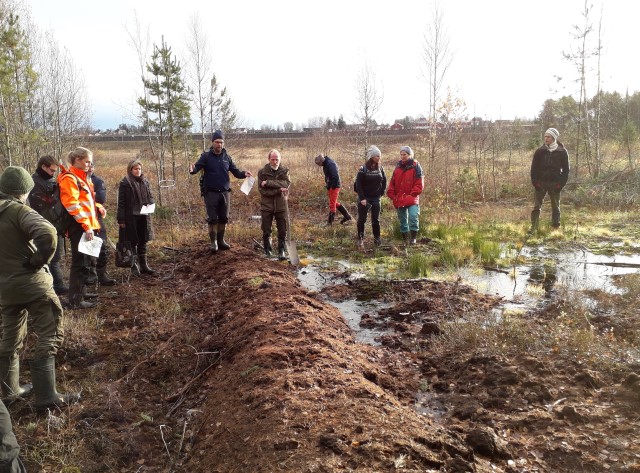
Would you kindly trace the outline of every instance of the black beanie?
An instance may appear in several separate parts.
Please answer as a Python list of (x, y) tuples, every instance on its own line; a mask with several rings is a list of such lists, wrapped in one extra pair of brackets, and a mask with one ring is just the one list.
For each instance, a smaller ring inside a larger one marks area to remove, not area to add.
[(224, 136), (222, 131), (220, 130), (215, 130), (212, 136), (212, 141), (214, 141), (218, 139), (223, 140), (224, 140)]

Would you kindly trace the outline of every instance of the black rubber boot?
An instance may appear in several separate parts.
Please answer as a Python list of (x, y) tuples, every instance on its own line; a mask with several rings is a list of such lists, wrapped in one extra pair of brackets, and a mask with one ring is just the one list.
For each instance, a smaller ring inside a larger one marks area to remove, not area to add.
[(402, 233), (402, 235), (405, 245), (409, 245), (410, 243), (410, 235), (407, 231), (406, 233)]
[(415, 245), (417, 242), (417, 234), (418, 232), (414, 230), (411, 230), (410, 233), (410, 243), (411, 245)]
[(134, 276), (140, 276), (141, 274), (139, 263), (139, 258), (137, 253), (137, 249), (133, 249), (132, 259), (131, 274)]
[(19, 385), (19, 373), (20, 369), (18, 356), (15, 355), (11, 358), (4, 358), (0, 359), (0, 379), (2, 395), (2, 400), (5, 404), (14, 402), (18, 398), (26, 396), (32, 392), (32, 384)]
[(220, 224), (219, 222), (218, 226), (217, 239), (217, 245), (219, 250), (226, 250), (230, 249), (230, 246), (224, 239), (226, 228), (226, 224)]
[(374, 245), (376, 246), (380, 246), (381, 244), (380, 229), (380, 225), (381, 224), (377, 223), (378, 224), (372, 223), (372, 231), (374, 238)]
[(285, 254), (285, 241), (283, 240), (279, 240), (278, 245), (278, 260), (283, 261), (287, 259), (287, 257)]
[(96, 258), (91, 257), (91, 260), (89, 274), (85, 282), (90, 285), (95, 284), (98, 282), (98, 277), (96, 263)]
[(208, 226), (208, 230), (210, 241), (210, 249), (212, 253), (216, 253), (218, 251), (217, 234), (218, 228), (218, 224), (209, 224)]
[(540, 214), (540, 210), (533, 210), (531, 213), (531, 231), (535, 231), (538, 227)]
[(140, 261), (139, 260), (140, 272), (142, 273), (151, 275), (156, 274), (156, 271), (149, 267), (148, 262), (147, 254), (141, 254), (139, 255)]
[(84, 300), (86, 289), (85, 285), (80, 281), (70, 280), (69, 292), (68, 296), (69, 306), (72, 309), (86, 309), (91, 308), (96, 306), (96, 303), (88, 302)]
[(263, 245), (265, 254), (267, 257), (271, 257), (273, 249), (271, 245), (271, 241), (270, 237), (266, 236), (263, 236)]
[(337, 209), (342, 215), (343, 216), (340, 222), (342, 224), (344, 224), (352, 220), (352, 217), (344, 205), (340, 205)]
[(117, 282), (115, 279), (111, 278), (107, 272), (106, 267), (96, 268), (98, 280), (99, 285), (109, 286), (114, 286)]
[(55, 362), (55, 357), (50, 357), (31, 361), (30, 365), (33, 384), (33, 390), (35, 397), (35, 409), (42, 410), (49, 408), (61, 408), (80, 401), (80, 394), (76, 393), (62, 394), (57, 392), (56, 385)]
[(335, 212), (329, 212), (328, 217), (327, 223), (328, 225), (332, 225), (335, 219)]

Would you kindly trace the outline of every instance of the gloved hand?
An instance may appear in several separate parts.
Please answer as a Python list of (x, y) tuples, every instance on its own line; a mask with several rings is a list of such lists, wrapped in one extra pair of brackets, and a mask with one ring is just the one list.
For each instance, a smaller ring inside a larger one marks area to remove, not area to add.
[(34, 252), (31, 256), (27, 262), (25, 262), (24, 266), (28, 269), (38, 270), (43, 267), (46, 263), (39, 252)]

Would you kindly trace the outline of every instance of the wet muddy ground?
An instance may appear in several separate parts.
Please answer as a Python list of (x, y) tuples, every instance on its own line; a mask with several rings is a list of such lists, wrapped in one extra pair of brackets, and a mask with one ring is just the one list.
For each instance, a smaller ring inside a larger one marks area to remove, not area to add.
[[(83, 402), (69, 411), (48, 416), (31, 412), (28, 400), (12, 408), (18, 435), (26, 455), (29, 471), (59, 471), (62, 457), (68, 471), (97, 472), (117, 471), (262, 472), (333, 472), (337, 471), (476, 472), (640, 472), (640, 364), (616, 364), (618, 370), (605, 370), (597, 359), (582, 351), (580, 357), (559, 338), (555, 349), (541, 350), (548, 345), (531, 343), (531, 335), (543, 337), (548, 324), (561, 324), (563, 308), (572, 302), (559, 297), (539, 311), (521, 316), (508, 337), (498, 337), (505, 324), (475, 323), (502, 302), (503, 298), (479, 293), (461, 282), (352, 280), (347, 273), (327, 275), (319, 292), (303, 287), (291, 265), (258, 257), (254, 250), (236, 245), (231, 251), (210, 255), (203, 241), (174, 253), (158, 266), (160, 275), (125, 281), (114, 291), (100, 289), (102, 305), (95, 313), (68, 312), (69, 322), (92, 327), (69, 338), (59, 357), (61, 387), (83, 389)], [(333, 304), (355, 302), (377, 301), (356, 324), (369, 331), (370, 340), (359, 341), (348, 321)], [(619, 330), (627, 334), (638, 331), (638, 315), (630, 307)], [(54, 440), (59, 449), (48, 458), (28, 456)], [(606, 317), (592, 329), (608, 330), (612, 319)], [(496, 340), (509, 340), (510, 345), (495, 347)]]

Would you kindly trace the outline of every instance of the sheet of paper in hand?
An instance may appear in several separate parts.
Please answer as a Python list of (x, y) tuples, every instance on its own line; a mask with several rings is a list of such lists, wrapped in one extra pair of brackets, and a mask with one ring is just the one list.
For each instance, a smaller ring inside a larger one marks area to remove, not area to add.
[(147, 205), (143, 205), (140, 211), (141, 216), (142, 215), (146, 215), (153, 214), (155, 210), (155, 204), (149, 204)]
[(245, 179), (241, 186), (241, 190), (244, 194), (248, 195), (252, 188), (254, 184), (255, 180), (255, 178), (251, 176), (250, 176), (246, 178)]
[(99, 257), (100, 249), (103, 243), (103, 241), (100, 237), (94, 236), (92, 240), (87, 240), (86, 233), (84, 233), (78, 245), (78, 251), (85, 254), (95, 257)]

